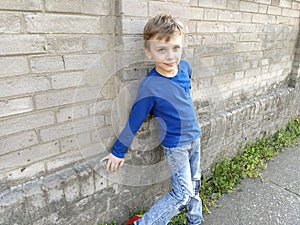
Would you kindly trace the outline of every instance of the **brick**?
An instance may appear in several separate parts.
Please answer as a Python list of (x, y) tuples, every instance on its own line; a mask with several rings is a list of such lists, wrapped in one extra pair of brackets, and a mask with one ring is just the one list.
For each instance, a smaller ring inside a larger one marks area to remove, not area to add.
[(260, 75), (261, 73), (262, 68), (260, 67), (257, 68), (248, 70), (245, 71), (245, 78), (250, 77), (254, 77)]
[[(126, 0), (128, 1), (123, 1), (122, 4), (120, 12), (125, 15), (128, 16), (138, 16), (143, 17), (148, 14), (148, 0)], [(134, 4), (134, 8), (133, 6)]]
[(198, 6), (198, 0), (190, 0), (190, 6)]
[(103, 127), (98, 129), (92, 133), (92, 142), (95, 143), (101, 143), (105, 138), (109, 138), (114, 137), (114, 139), (117, 135), (117, 134), (114, 130), (112, 126), (107, 126), (109, 127)]
[(37, 109), (41, 109), (58, 106), (68, 105), (77, 103), (85, 101), (91, 101), (96, 100), (99, 96), (100, 98), (99, 93), (100, 91), (98, 87), (91, 87), (87, 88), (82, 88), (66, 90), (59, 90), (52, 92), (37, 95), (34, 97), (36, 106)]
[(89, 112), (88, 105), (77, 105), (70, 107), (66, 107), (59, 109), (57, 113), (56, 112), (57, 121), (60, 122), (73, 121), (71, 120), (77, 119), (79, 118), (88, 116)]
[(64, 60), (62, 56), (48, 56), (44, 57), (33, 57), (30, 59), (31, 69), (33, 73), (40, 73), (56, 71), (64, 71)]
[(70, 53), (79, 52), (83, 50), (83, 37), (79, 35), (63, 34), (46, 34), (45, 37), (47, 44), (46, 46), (47, 52), (52, 53), (60, 54), (63, 53)]
[(63, 91), (58, 91), (37, 95), (34, 98), (37, 109), (40, 109), (50, 107), (65, 105), (74, 103), (73, 102), (73, 99), (75, 95), (76, 90), (61, 90)]
[[(252, 13), (242, 12), (241, 13), (241, 22), (247, 22), (245, 23), (250, 22), (251, 22), (252, 18), (253, 13), (252, 15)], [(244, 23), (243, 25), (245, 25)]]
[(219, 10), (215, 9), (209, 9), (205, 8), (204, 10), (203, 17), (204, 20), (211, 20), (215, 21), (219, 18), (218, 17)]
[(61, 151), (64, 152), (77, 150), (81, 150), (79, 149), (84, 146), (88, 146), (91, 143), (90, 134), (88, 131), (87, 133), (77, 134), (75, 134), (70, 137), (65, 138), (60, 141)]
[(73, 150), (61, 154), (49, 160), (44, 160), (44, 163), (47, 168), (48, 171), (55, 171), (66, 167), (76, 163), (77, 162), (81, 161), (83, 158), (81, 153), (77, 150)]
[(0, 58), (0, 65), (2, 69), (0, 71), (0, 78), (7, 77), (15, 76), (17, 75), (28, 74), (29, 72), (29, 68), (28, 63), (26, 57), (4, 57)]
[(93, 194), (95, 191), (94, 178), (92, 169), (88, 167), (81, 168), (75, 167), (74, 169), (77, 173), (80, 185), (80, 192), (82, 197), (86, 197)]
[(213, 1), (209, 0), (201, 0), (199, 1), (199, 5), (200, 7), (215, 8), (222, 9), (226, 9), (227, 5), (227, 1), (225, 0), (217, 0)]
[(42, 129), (39, 130), (40, 136), (42, 142), (47, 142), (60, 139), (65, 137), (73, 135), (72, 127), (73, 129), (72, 123), (68, 122), (70, 123), (57, 124), (51, 127)]
[(147, 21), (148, 20), (134, 19), (136, 20), (130, 19), (123, 19), (122, 22), (123, 23), (122, 30), (123, 34), (141, 34), (143, 33), (143, 29)]
[(46, 51), (46, 47), (45, 49), (46, 42), (45, 40), (42, 36), (38, 35), (21, 34), (17, 35), (1, 35), (0, 38), (1, 45), (0, 46), (0, 55), (7, 55), (26, 54), (30, 54), (43, 53)]
[(42, 141), (45, 142), (51, 141), (64, 138), (76, 134), (84, 133), (95, 129), (104, 125), (104, 118), (98, 117), (96, 119), (92, 117), (93, 118), (87, 118), (61, 124), (58, 124), (54, 126), (40, 130), (40, 136)]
[(3, 101), (0, 100), (0, 117), (11, 116), (9, 115), (14, 115), (26, 112), (29, 112), (33, 110), (33, 103), (31, 98), (29, 97), (25, 98), (13, 99), (11, 99)]
[(252, 21), (254, 23), (259, 23), (268, 24), (269, 20), (269, 19), (268, 15), (262, 14), (253, 14)]
[(218, 14), (218, 20), (223, 21), (240, 21), (241, 19), (241, 13), (239, 12), (226, 11), (222, 11), (220, 10)]
[(262, 47), (260, 42), (239, 42), (241, 43), (236, 43), (235, 46), (235, 50), (238, 52), (255, 51), (259, 51), (263, 48)]
[(101, 142), (96, 143), (86, 146), (81, 147), (80, 150), (81, 154), (84, 159), (88, 161), (88, 160), (95, 159), (93, 158), (100, 156), (98, 155), (104, 152), (107, 153), (106, 149), (105, 151), (105, 145), (104, 147), (101, 139)]
[(272, 0), (256, 0), (257, 3), (265, 4), (270, 5), (272, 2)]
[(292, 2), (292, 9), (298, 9), (299, 11), (300, 7), (300, 2)]
[(244, 73), (246, 72), (242, 71), (240, 72), (235, 72), (234, 75), (234, 79), (237, 80), (245, 78), (244, 77)]
[(251, 2), (240, 2), (240, 9), (241, 11), (250, 12), (258, 12), (259, 4)]
[(188, 7), (188, 5), (175, 2), (171, 2), (153, 1), (149, 1), (149, 6), (148, 8), (149, 12), (149, 16), (152, 17), (156, 16), (157, 14), (161, 14), (168, 13), (176, 16), (179, 20), (185, 24), (185, 22), (183, 21), (189, 20), (189, 13), (190, 7)]
[(266, 5), (259, 5), (259, 13), (264, 13), (262, 14), (267, 13), (268, 6)]
[[(147, 68), (142, 67), (134, 68), (130, 67), (132, 68), (126, 68), (120, 72), (122, 81), (130, 81), (134, 82), (134, 81), (143, 79), (147, 73)], [(185, 53), (186, 55), (186, 52)]]
[(9, 136), (5, 138), (1, 138), (0, 140), (0, 144), (1, 154), (4, 154), (15, 151), (16, 150), (28, 147), (34, 145), (38, 144), (38, 139), (36, 134), (35, 131), (27, 131), (26, 133), (22, 133), (14, 135)]
[(86, 118), (84, 119), (76, 120), (72, 122), (73, 126), (73, 130), (75, 134), (85, 133), (86, 132), (95, 130), (95, 129), (103, 127), (104, 123), (104, 116), (100, 115), (100, 116)]
[(231, 22), (229, 23), (225, 23), (224, 26), (224, 32), (229, 33), (234, 33), (232, 34), (237, 33), (241, 30), (240, 29), (241, 24), (236, 22), (237, 23)]
[(95, 52), (102, 52), (111, 51), (114, 47), (114, 38), (112, 35), (106, 34), (103, 34), (99, 35), (89, 35), (84, 37), (84, 50), (90, 53)]
[(2, 167), (12, 169), (10, 168), (26, 167), (27, 164), (31, 164), (38, 161), (52, 157), (58, 154), (59, 154), (59, 149), (57, 141), (52, 143), (49, 143), (32, 147), (14, 152), (10, 153), (11, 154), (2, 155), (0, 160), (1, 164)]
[(25, 207), (23, 194), (19, 187), (14, 190), (12, 190), (8, 193), (4, 193), (4, 194), (0, 200), (1, 202), (5, 202), (4, 206), (0, 208), (5, 212), (6, 211), (5, 215), (4, 220), (0, 219), (5, 222), (2, 224), (19, 224), (24, 223), (28, 224), (30, 220), (26, 214), (26, 209)]
[(248, 42), (246, 41), (251, 42), (251, 41), (253, 42), (258, 40), (258, 35), (255, 33), (241, 33), (239, 40), (239, 41), (244, 42)]
[(35, 177), (45, 173), (46, 171), (43, 162), (38, 162), (36, 163), (25, 166), (27, 167), (22, 167), (14, 168), (8, 172), (3, 174), (5, 175), (7, 179), (6, 181), (9, 183), (10, 181), (15, 182), (15, 181), (22, 182), (30, 180)]
[(299, 16), (299, 10), (294, 10), (290, 9), (289, 12), (290, 17), (293, 17), (298, 18)]
[(103, 114), (103, 112), (110, 111), (112, 110), (113, 105), (113, 101), (111, 100), (101, 100), (103, 101), (98, 101), (94, 103), (89, 106), (90, 114), (92, 115), (99, 114)]
[(279, 6), (281, 7), (288, 8), (292, 8), (292, 1), (288, 0), (280, 0)]
[(0, 9), (9, 10), (17, 10), (28, 11), (42, 11), (43, 6), (42, 5), (43, 0), (25, 0), (27, 1), (21, 0), (17, 0), (13, 1), (7, 0), (1, 0), (0, 3)]
[(239, 10), (239, 5), (240, 1), (238, 0), (228, 0), (227, 3), (227, 9), (232, 10)]
[(80, 199), (80, 191), (79, 180), (78, 180), (76, 172), (72, 169), (66, 169), (68, 170), (64, 170), (63, 173), (60, 173), (57, 175), (61, 176), (64, 182), (63, 188), (66, 201), (70, 203)]
[(283, 10), (279, 7), (273, 6), (268, 6), (267, 14), (268, 12), (268, 14), (277, 15), (281, 15), (282, 11)]
[(51, 82), (53, 89), (60, 89), (73, 87), (77, 87), (85, 83), (81, 82), (83, 79), (84, 73), (82, 72), (70, 72), (68, 73), (62, 73), (51, 76)]
[(32, 33), (42, 33), (65, 34), (71, 34), (78, 33), (76, 34), (98, 33), (109, 33), (113, 31), (114, 24), (112, 19), (108, 17), (97, 17), (78, 15), (71, 15), (49, 14), (26, 14), (25, 16), (26, 28), (27, 32)]
[(1, 193), (0, 199), (1, 207), (8, 207), (12, 205), (19, 204), (19, 203), (24, 201), (24, 197), (22, 193), (19, 188), (14, 189), (16, 190), (9, 190)]
[(43, 184), (43, 189), (46, 191), (49, 203), (55, 203), (65, 199), (64, 198), (64, 197), (62, 185), (62, 181), (60, 177), (56, 174), (46, 177), (42, 180)]
[(15, 14), (1, 13), (0, 16), (0, 33), (19, 33), (21, 29), (20, 19), (20, 15), (19, 14)]
[(65, 12), (80, 13), (98, 15), (110, 15), (111, 11), (111, 6), (112, 2), (111, 1), (103, 0), (79, 0), (67, 1), (53, 0), (49, 0), (45, 2), (45, 7), (46, 11), (53, 12)]
[[(101, 62), (101, 57), (103, 57), (102, 55), (94, 54), (87, 54), (85, 55), (68, 55), (64, 56), (64, 58), (65, 66), (66, 70), (81, 70), (88, 69), (94, 65), (92, 64), (99, 62), (99, 59)], [(113, 59), (108, 59), (111, 60), (115, 60)], [(112, 61), (111, 63), (113, 63)]]
[(35, 221), (47, 215), (48, 214), (46, 196), (43, 190), (41, 185), (42, 185), (41, 181), (37, 180), (35, 180), (31, 182), (26, 184), (23, 189), (24, 189), (24, 193), (27, 209), (27, 211), (30, 216), (31, 221)]
[(200, 8), (196, 8), (192, 7), (190, 9), (190, 20), (203, 20), (204, 10), (205, 9)]
[(47, 90), (50, 88), (50, 83), (47, 77), (22, 77), (20, 78), (8, 79), (0, 81), (0, 88), (1, 92), (0, 93), (0, 97), (17, 96), (15, 95), (30, 94), (40, 91)]
[(202, 33), (207, 33), (220, 32), (224, 32), (225, 28), (225, 24), (220, 22), (201, 22), (197, 23), (197, 32)]
[(54, 113), (50, 111), (46, 111), (44, 112), (40, 112), (32, 114), (24, 115), (17, 117), (4, 120), (1, 121), (1, 123), (0, 136), (4, 136), (23, 131), (35, 129), (41, 127), (52, 124), (55, 122)]
[(96, 172), (94, 174), (95, 188), (95, 192), (97, 192), (106, 188), (107, 188), (108, 182), (109, 181), (105, 178), (101, 176)]

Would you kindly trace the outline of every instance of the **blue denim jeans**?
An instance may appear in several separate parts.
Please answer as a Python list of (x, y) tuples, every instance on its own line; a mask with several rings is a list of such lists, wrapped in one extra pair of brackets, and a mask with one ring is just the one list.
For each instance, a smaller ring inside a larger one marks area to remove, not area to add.
[(170, 220), (183, 209), (186, 209), (186, 217), (188, 225), (199, 225), (202, 221), (202, 202), (199, 196), (200, 180), (201, 176), (200, 163), (200, 142), (198, 138), (190, 144), (174, 148), (163, 147), (165, 156), (169, 166), (171, 186), (173, 190), (164, 196), (153, 205), (149, 211), (144, 214), (142, 218), (135, 222), (136, 225), (167, 225)]

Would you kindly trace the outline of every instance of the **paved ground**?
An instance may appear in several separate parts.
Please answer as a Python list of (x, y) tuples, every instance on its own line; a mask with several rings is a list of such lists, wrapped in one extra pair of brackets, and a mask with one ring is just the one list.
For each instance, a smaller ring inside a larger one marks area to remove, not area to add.
[(222, 196), (217, 203), (222, 206), (219, 208), (211, 208), (211, 214), (204, 214), (204, 220), (203, 225), (300, 225), (300, 145), (289, 148), (286, 148), (284, 152), (282, 152), (271, 161), (268, 164), (268, 168), (262, 172), (266, 181), (262, 182), (259, 178), (255, 179), (246, 179), (238, 186), (234, 192)]

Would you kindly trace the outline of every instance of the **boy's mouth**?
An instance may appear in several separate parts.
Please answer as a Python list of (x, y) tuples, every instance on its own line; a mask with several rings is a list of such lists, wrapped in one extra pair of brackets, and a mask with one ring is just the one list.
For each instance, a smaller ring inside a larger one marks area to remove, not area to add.
[(169, 67), (172, 67), (176, 64), (174, 63), (164, 63), (165, 65)]

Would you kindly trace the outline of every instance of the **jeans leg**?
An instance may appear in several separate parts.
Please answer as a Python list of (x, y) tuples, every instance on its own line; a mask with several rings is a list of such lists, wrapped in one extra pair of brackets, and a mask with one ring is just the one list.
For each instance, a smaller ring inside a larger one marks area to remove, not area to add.
[[(170, 220), (184, 208), (188, 208), (188, 221), (192, 224), (200, 224), (202, 219), (202, 212), (200, 216), (199, 205), (199, 199), (201, 198), (195, 196), (195, 185), (201, 184), (198, 181), (194, 182), (192, 177), (198, 177), (201, 175), (194, 172), (194, 166), (190, 165), (191, 156), (191, 152), (194, 152), (192, 148), (193, 144), (194, 143), (187, 145), (175, 148), (164, 148), (166, 160), (168, 161), (170, 174), (170, 179), (172, 187), (172, 191), (160, 199), (148, 212), (144, 214), (142, 218), (135, 223), (141, 225), (167, 225)], [(195, 156), (192, 162), (197, 160)]]
[(201, 224), (202, 220), (202, 202), (199, 196), (199, 191), (201, 184), (201, 178), (200, 161), (201, 157), (200, 144), (200, 140), (195, 140), (192, 144), (191, 152), (190, 156), (191, 176), (193, 187), (193, 192), (194, 196), (192, 198), (190, 203), (186, 208), (186, 212), (187, 224), (197, 224), (197, 225)]

